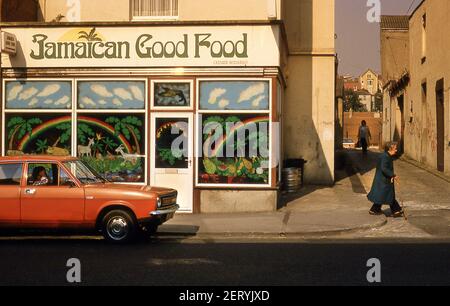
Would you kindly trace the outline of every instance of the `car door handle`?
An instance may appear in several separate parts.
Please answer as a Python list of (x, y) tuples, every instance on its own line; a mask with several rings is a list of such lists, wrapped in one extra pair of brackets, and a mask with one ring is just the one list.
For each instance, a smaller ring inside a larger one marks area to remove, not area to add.
[(26, 189), (25, 192), (25, 194), (30, 195), (34, 195), (36, 193), (36, 189)]

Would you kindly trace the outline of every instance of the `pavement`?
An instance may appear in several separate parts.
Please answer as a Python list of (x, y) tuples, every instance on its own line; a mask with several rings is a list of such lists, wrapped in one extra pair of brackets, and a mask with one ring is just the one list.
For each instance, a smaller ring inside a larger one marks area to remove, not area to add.
[(178, 214), (171, 220), (159, 228), (158, 236), (189, 236), (201, 238), (214, 237), (280, 237), (357, 238), (428, 238), (450, 236), (450, 184), (448, 180), (406, 159), (397, 160), (395, 164), (396, 170), (401, 179), (401, 184), (397, 191), (398, 197), (408, 213), (409, 220), (391, 218), (390, 209), (386, 207), (384, 216), (372, 216), (367, 213), (371, 205), (367, 199), (375, 173), (375, 168), (380, 152), (372, 151), (366, 156), (356, 150), (337, 152), (342, 165), (336, 172), (336, 185), (331, 187), (321, 186), (306, 186), (297, 194), (283, 194), (283, 201), (287, 204), (277, 212), (263, 213), (211, 214), (200, 214), (196, 215)]

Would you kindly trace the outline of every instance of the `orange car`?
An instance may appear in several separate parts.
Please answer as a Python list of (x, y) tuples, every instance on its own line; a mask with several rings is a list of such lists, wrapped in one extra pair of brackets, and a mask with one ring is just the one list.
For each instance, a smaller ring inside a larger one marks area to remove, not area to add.
[(119, 184), (110, 183), (89, 166), (78, 159), (66, 157), (30, 156), (19, 157), (0, 157), (0, 227), (7, 228), (34, 229), (49, 229), (54, 228), (71, 229), (93, 229), (101, 232), (107, 240), (118, 243), (130, 241), (141, 233), (151, 234), (156, 232), (159, 225), (172, 218), (179, 207), (177, 203), (177, 192), (172, 189), (159, 188), (147, 186)]

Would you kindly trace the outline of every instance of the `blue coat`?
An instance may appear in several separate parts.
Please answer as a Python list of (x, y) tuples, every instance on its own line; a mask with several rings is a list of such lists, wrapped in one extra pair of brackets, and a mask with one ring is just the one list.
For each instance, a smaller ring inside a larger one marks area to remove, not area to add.
[(395, 178), (393, 159), (389, 154), (384, 152), (378, 161), (375, 175), (371, 191), (368, 195), (368, 199), (375, 204), (383, 205), (386, 204), (392, 205), (395, 201), (395, 186), (391, 181), (394, 176)]

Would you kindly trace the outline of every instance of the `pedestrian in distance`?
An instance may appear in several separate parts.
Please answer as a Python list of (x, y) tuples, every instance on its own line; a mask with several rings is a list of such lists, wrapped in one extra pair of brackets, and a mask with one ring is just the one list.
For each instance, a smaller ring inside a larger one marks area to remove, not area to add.
[(397, 218), (404, 216), (404, 212), (396, 199), (395, 186), (395, 182), (399, 180), (399, 177), (395, 174), (393, 160), (398, 150), (398, 144), (395, 142), (388, 142), (385, 147), (385, 151), (378, 160), (375, 177), (373, 183), (370, 193), (368, 194), (368, 198), (373, 204), (373, 205), (369, 213), (372, 215), (379, 215), (383, 214), (382, 205), (389, 205), (391, 209), (393, 217)]
[(359, 144), (362, 148), (363, 151), (362, 151), (364, 155), (367, 154), (369, 145), (370, 144), (371, 136), (370, 130), (368, 126), (367, 127), (367, 122), (364, 120), (363, 119), (359, 128), (358, 135), (358, 140)]

